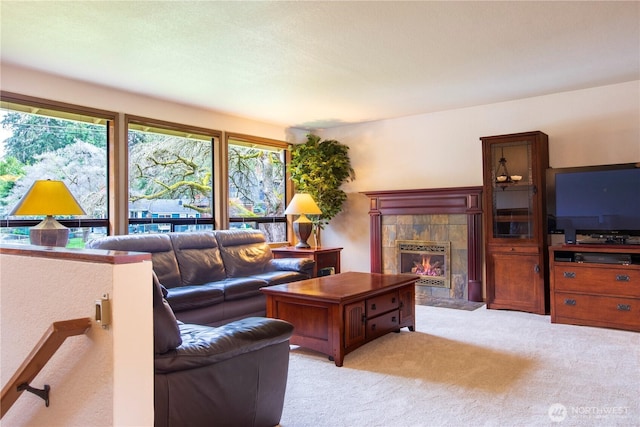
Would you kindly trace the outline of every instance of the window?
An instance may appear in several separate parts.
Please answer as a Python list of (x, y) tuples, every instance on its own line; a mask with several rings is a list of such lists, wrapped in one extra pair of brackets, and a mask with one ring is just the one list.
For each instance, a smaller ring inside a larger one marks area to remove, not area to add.
[(10, 217), (9, 213), (29, 189), (35, 180), (44, 179), (62, 180), (88, 215), (80, 217), (55, 217), (60, 223), (70, 228), (69, 247), (83, 247), (88, 239), (107, 234), (110, 227), (107, 155), (117, 114), (109, 112), (2, 92), (0, 114), (3, 134), (0, 143), (0, 238), (5, 242), (29, 244), (29, 227), (38, 224), (44, 217)]
[(283, 242), (287, 240), (287, 225), (284, 213), (286, 201), (286, 168), (288, 151), (286, 142), (272, 140), (244, 135), (229, 133), (227, 137), (228, 175), (228, 211), (230, 228), (251, 228), (263, 230), (269, 242)]
[(126, 116), (128, 141), (129, 211), (128, 233), (153, 233), (175, 231), (189, 231), (214, 228), (213, 156), (215, 144), (219, 141), (219, 132), (205, 129), (131, 116)]
[[(43, 217), (8, 216), (15, 205), (37, 179), (59, 179), (64, 181), (88, 215), (72, 217), (55, 217), (60, 222), (71, 229), (69, 247), (83, 247), (86, 240), (111, 234), (163, 232), (219, 228), (253, 228), (263, 230), (269, 242), (287, 242), (287, 219), (284, 212), (288, 194), (286, 168), (289, 158), (287, 142), (227, 132), (224, 140), (220, 131), (128, 115), (122, 121), (117, 113), (20, 95), (1, 91), (0, 122), (2, 126), (0, 137), (0, 239), (5, 242), (29, 243), (29, 228), (39, 223)], [(123, 127), (127, 143), (118, 144), (118, 136)]]

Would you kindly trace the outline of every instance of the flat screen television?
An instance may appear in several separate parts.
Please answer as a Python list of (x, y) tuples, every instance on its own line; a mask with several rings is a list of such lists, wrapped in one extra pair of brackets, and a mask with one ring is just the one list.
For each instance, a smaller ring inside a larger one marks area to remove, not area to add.
[(547, 206), (549, 233), (555, 233), (580, 236), (575, 243), (640, 244), (640, 163), (621, 164), (568, 168), (552, 168), (547, 170)]

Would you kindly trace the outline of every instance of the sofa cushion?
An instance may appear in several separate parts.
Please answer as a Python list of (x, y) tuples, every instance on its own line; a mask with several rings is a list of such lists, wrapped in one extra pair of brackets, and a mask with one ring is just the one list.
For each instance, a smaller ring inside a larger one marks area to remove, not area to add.
[(268, 286), (286, 283), (302, 280), (308, 279), (309, 277), (302, 273), (294, 271), (272, 271), (258, 274), (253, 276), (254, 278), (259, 279), (266, 281)]
[(261, 295), (260, 288), (269, 285), (266, 280), (254, 276), (252, 277), (247, 277), (229, 278), (217, 283), (224, 287), (225, 300), (228, 301), (246, 298), (255, 295)]
[(166, 294), (166, 290), (160, 283), (155, 273), (152, 273), (153, 299), (153, 320), (154, 342), (154, 353), (161, 354), (176, 348), (181, 345), (182, 339), (175, 315), (165, 299)]
[(133, 234), (135, 235), (110, 236), (92, 240), (86, 243), (85, 247), (89, 249), (99, 249), (124, 251), (145, 252), (152, 254), (152, 259), (153, 269), (162, 285), (168, 288), (179, 286), (181, 282), (180, 272), (178, 267), (178, 263), (169, 236), (165, 234)]
[(270, 263), (272, 256), (272, 252), (266, 241), (264, 234), (258, 230), (224, 230), (226, 231), (216, 233), (216, 237), (228, 277), (245, 277), (264, 272), (271, 268)]
[(224, 302), (225, 296), (224, 287), (221, 282), (216, 282), (207, 284), (175, 287), (168, 290), (167, 300), (172, 309), (177, 312), (195, 309), (201, 307), (211, 306)]
[(170, 238), (174, 248), (175, 254), (180, 270), (183, 286), (198, 285), (225, 279), (226, 275), (225, 269), (219, 249), (217, 240), (213, 232), (197, 232), (193, 233), (171, 233)]

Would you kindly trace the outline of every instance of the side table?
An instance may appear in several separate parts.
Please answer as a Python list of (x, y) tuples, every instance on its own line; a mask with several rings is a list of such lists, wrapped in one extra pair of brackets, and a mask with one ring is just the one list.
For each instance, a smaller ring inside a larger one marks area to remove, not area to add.
[(343, 248), (325, 247), (297, 248), (293, 246), (289, 246), (287, 247), (282, 247), (272, 248), (274, 258), (306, 258), (313, 259), (315, 262), (313, 273), (313, 277), (318, 277), (318, 273), (321, 269), (332, 267), (335, 271), (336, 274), (340, 273), (340, 253)]

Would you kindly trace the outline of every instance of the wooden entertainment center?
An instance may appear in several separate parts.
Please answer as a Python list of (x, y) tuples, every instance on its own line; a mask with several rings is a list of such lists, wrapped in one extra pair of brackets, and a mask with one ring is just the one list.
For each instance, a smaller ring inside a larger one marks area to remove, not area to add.
[(640, 332), (640, 245), (597, 245), (564, 244), (549, 247), (550, 269), (551, 317), (552, 323), (560, 323), (613, 328)]

